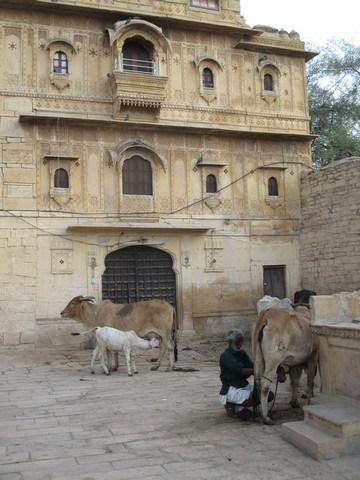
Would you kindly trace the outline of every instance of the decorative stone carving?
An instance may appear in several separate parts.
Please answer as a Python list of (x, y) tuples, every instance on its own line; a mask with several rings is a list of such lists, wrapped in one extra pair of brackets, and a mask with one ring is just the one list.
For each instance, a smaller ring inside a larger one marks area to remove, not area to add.
[(71, 83), (68, 75), (58, 75), (54, 73), (50, 74), (50, 83), (56, 87), (59, 91), (61, 91), (67, 87), (69, 87)]
[(273, 209), (276, 209), (282, 206), (283, 205), (283, 201), (281, 197), (275, 196), (266, 196), (265, 199), (265, 203)]
[(205, 203), (210, 210), (213, 211), (218, 207), (220, 206), (222, 202), (218, 195), (217, 194), (213, 194), (205, 199)]
[(57, 240), (54, 240), (51, 245), (51, 274), (73, 274), (73, 245), (71, 241), (68, 241), (61, 239)]

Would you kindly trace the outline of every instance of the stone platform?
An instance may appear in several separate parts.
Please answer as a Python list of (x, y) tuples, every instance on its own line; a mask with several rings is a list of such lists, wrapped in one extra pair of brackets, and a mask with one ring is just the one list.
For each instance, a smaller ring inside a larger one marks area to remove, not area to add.
[(354, 480), (359, 478), (360, 456), (345, 457), (338, 459), (315, 461), (283, 439), (281, 435), (281, 423), (303, 419), (302, 411), (289, 409), (290, 394), (288, 382), (280, 385), (274, 412), (275, 426), (265, 426), (259, 421), (243, 422), (228, 418), (218, 400), (219, 382), (218, 355), (225, 347), (225, 342), (182, 340), (179, 350), (179, 372), (150, 371), (150, 352), (145, 352), (138, 356), (139, 376), (127, 377), (123, 358), (120, 371), (108, 377), (100, 373), (99, 365), (95, 376), (89, 373), (90, 351), (75, 349), (37, 349), (33, 351), (7, 350), (0, 351), (0, 480), (190, 480), (236, 478), (240, 480)]

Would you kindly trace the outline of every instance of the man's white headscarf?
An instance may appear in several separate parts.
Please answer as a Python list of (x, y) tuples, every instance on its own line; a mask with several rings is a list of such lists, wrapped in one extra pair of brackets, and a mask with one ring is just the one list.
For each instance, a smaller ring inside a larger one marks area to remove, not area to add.
[(232, 342), (236, 340), (236, 338), (240, 337), (244, 338), (244, 334), (242, 330), (238, 328), (233, 328), (235, 329), (230, 330), (227, 335), (227, 339)]

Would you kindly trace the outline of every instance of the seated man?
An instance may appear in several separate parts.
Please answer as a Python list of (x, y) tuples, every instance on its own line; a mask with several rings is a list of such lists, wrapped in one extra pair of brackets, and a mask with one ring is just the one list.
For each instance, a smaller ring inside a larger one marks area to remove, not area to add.
[(220, 378), (222, 382), (222, 386), (219, 397), (221, 402), (225, 407), (227, 414), (232, 417), (237, 417), (243, 419), (247, 419), (252, 415), (247, 407), (253, 406), (252, 395), (253, 386), (247, 380), (253, 373), (253, 362), (245, 351), (241, 348), (244, 341), (244, 337), (243, 332), (239, 329), (232, 329), (229, 333), (227, 338), (229, 342), (229, 347), (220, 355)]

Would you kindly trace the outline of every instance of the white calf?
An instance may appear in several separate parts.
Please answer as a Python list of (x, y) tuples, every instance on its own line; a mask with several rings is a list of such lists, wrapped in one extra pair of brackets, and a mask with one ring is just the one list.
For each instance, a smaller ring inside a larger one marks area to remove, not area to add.
[(109, 359), (109, 353), (117, 353), (121, 351), (125, 353), (128, 375), (132, 377), (132, 370), (136, 375), (137, 371), (135, 361), (135, 353), (138, 348), (141, 349), (146, 350), (159, 347), (159, 340), (155, 338), (148, 340), (143, 339), (136, 334), (133, 330), (127, 331), (123, 331), (109, 327), (96, 327), (80, 334), (83, 335), (95, 330), (97, 344), (93, 354), (91, 364), (91, 373), (94, 373), (94, 362), (99, 355), (100, 357), (101, 364), (105, 373), (109, 376), (111, 368), (111, 364), (109, 369), (105, 359)]

